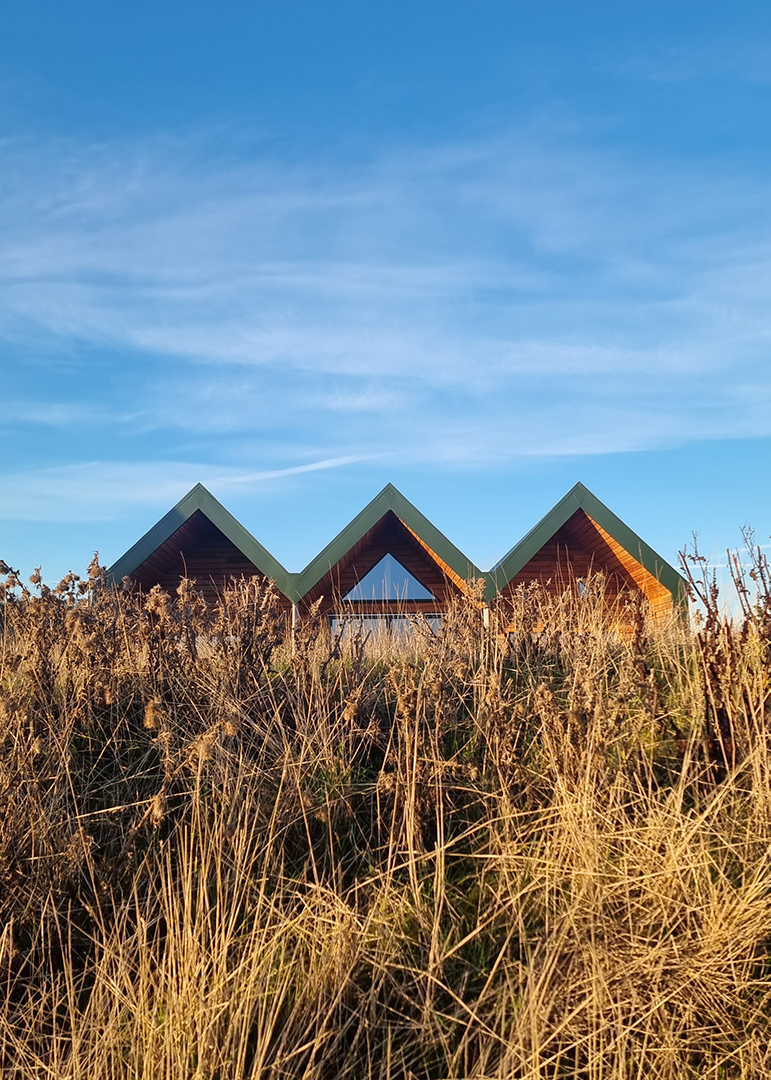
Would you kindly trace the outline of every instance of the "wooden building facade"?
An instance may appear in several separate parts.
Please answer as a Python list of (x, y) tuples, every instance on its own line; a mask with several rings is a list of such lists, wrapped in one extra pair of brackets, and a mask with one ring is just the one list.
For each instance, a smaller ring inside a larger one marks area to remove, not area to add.
[(108, 569), (109, 578), (118, 583), (127, 578), (139, 589), (148, 591), (157, 584), (171, 593), (176, 589), (182, 577), (192, 578), (208, 603), (213, 603), (221, 590), (234, 579), (257, 577), (275, 582), (285, 609), (291, 610), (294, 599), (293, 578), (275, 558), (249, 533), (203, 485), (198, 484)]
[(390, 617), (422, 613), (436, 618), (481, 579), (485, 603), (511, 596), (518, 587), (538, 580), (551, 593), (581, 587), (584, 581), (601, 572), (608, 603), (631, 594), (644, 594), (654, 614), (667, 611), (685, 596), (686, 586), (683, 577), (579, 482), (488, 573), (480, 570), (390, 483), (299, 573), (290, 573), (199, 483), (108, 570), (116, 583), (126, 578), (144, 592), (156, 585), (173, 592), (183, 575), (194, 580), (209, 604), (232, 579), (255, 577), (275, 582), (283, 606), (294, 624), (317, 602), (321, 613), (329, 617)]
[(513, 549), (489, 573), (489, 596), (510, 596), (518, 586), (539, 580), (549, 592), (556, 594), (569, 587), (580, 588), (583, 582), (595, 575), (602, 574), (604, 579), (604, 595), (610, 605), (627, 595), (643, 593), (653, 613), (663, 613), (685, 597), (687, 588), (684, 578), (579, 482)]

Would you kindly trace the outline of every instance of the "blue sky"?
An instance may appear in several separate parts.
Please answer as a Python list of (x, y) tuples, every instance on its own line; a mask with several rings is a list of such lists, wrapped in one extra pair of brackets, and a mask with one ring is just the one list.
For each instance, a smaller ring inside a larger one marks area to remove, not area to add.
[(697, 530), (702, 548), (717, 557), (751, 523), (764, 544), (771, 533), (771, 10), (766, 4), (443, 3), (132, 3), (76, 3), (20, 3), (0, 11), (0, 360), (5, 404), (0, 415), (0, 557), (27, 573), (40, 563), (48, 580), (84, 567), (95, 548), (111, 563), (196, 482), (201, 480), (290, 570), (299, 570), (388, 480), (394, 483), (483, 569), (493, 564), (579, 479), (670, 561)]

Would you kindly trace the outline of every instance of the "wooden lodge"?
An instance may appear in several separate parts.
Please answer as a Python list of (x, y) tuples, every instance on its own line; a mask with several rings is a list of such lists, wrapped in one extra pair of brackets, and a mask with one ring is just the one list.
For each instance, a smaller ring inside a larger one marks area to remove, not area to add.
[(387, 485), (301, 572), (290, 573), (199, 483), (108, 570), (116, 583), (126, 579), (145, 592), (156, 585), (173, 592), (183, 576), (192, 578), (208, 603), (214, 602), (219, 591), (234, 579), (254, 577), (273, 581), (293, 624), (318, 601), (320, 612), (330, 618), (396, 618), (420, 613), (436, 618), (481, 578), (485, 603), (491, 603), (497, 596), (510, 597), (519, 586), (538, 581), (553, 594), (571, 587), (581, 591), (585, 580), (601, 572), (605, 581), (605, 595), (609, 603), (630, 594), (644, 594), (654, 614), (667, 611), (685, 596), (685, 579), (579, 482), (489, 572), (482, 572), (392, 485)]

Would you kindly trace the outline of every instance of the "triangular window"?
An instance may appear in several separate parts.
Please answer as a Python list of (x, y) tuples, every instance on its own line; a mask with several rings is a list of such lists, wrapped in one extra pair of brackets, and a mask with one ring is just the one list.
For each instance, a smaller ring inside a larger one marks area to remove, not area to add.
[(434, 601), (435, 597), (395, 558), (389, 552), (342, 598), (347, 602), (360, 601)]

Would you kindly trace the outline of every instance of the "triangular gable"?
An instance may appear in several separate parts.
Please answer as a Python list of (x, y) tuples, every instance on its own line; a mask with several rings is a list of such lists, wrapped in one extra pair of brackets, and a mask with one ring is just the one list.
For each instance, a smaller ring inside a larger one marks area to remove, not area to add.
[(275, 582), (278, 589), (290, 601), (296, 601), (295, 575), (288, 572), (226, 509), (200, 482), (193, 488), (136, 543), (108, 569), (108, 577), (118, 583), (125, 577), (133, 575), (181, 531), (195, 527), (197, 517), (202, 515), (246, 561), (244, 565), (251, 565), (267, 578)]
[(336, 589), (336, 569), (345, 565), (346, 558), (389, 514), (393, 515), (423, 551), (425, 558), (431, 560), (457, 589), (464, 592), (468, 579), (483, 577), (481, 571), (390, 483), (312, 560), (299, 576), (298, 590), (307, 603), (323, 593), (325, 584)]
[(582, 484), (578, 483), (488, 572), (486, 594), (490, 601), (507, 586), (538, 554), (578, 511), (583, 511), (618, 560), (624, 565), (631, 577), (635, 578), (635, 563), (664, 587), (676, 602), (683, 603), (687, 594), (687, 584), (684, 578)]
[(388, 601), (436, 601), (434, 595), (405, 567), (392, 555), (392, 554), (386, 553), (369, 572), (365, 574), (343, 598), (344, 603)]

